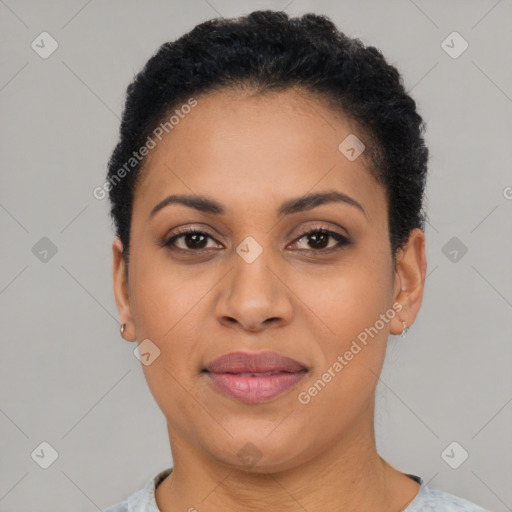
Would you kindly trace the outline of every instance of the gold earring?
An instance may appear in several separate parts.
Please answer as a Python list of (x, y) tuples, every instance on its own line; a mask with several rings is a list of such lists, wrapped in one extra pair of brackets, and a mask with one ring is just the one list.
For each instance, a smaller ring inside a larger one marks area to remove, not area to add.
[[(120, 332), (122, 337), (124, 338), (124, 332), (126, 327), (126, 323), (124, 323), (120, 325)], [(125, 340), (131, 342), (137, 341), (136, 340), (136, 339), (134, 340)]]

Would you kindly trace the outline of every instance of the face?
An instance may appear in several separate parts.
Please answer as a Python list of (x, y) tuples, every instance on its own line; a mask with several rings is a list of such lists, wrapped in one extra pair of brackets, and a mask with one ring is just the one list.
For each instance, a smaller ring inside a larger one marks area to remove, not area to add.
[[(350, 119), (337, 115), (314, 97), (296, 90), (256, 96), (226, 91), (197, 97), (197, 104), (151, 151), (133, 205), (128, 283), (125, 279), (119, 239), (114, 242), (114, 285), (121, 321), (127, 323), (125, 337), (145, 341), (152, 363), (142, 366), (151, 392), (167, 420), (173, 451), (192, 449), (211, 460), (238, 466), (247, 464), (247, 455), (257, 461), (254, 471), (288, 469), (344, 443), (367, 440), (372, 436), (374, 392), (383, 362), (388, 334), (402, 332), (402, 319), (410, 326), (420, 305), (425, 266), (422, 233), (418, 231), (394, 270), (390, 249), (385, 191), (368, 172), (364, 153), (352, 161), (337, 148), (350, 133), (365, 141)], [(231, 352), (257, 353), (270, 350), (300, 363), (306, 370), (256, 386), (285, 386), (280, 394), (243, 393), (248, 376), (232, 384), (239, 396), (220, 391), (205, 368), (215, 359)], [(172, 201), (152, 214), (153, 208), (171, 195), (201, 196), (216, 203), (216, 208), (199, 208)], [(317, 200), (296, 202), (300, 197), (319, 193)]]

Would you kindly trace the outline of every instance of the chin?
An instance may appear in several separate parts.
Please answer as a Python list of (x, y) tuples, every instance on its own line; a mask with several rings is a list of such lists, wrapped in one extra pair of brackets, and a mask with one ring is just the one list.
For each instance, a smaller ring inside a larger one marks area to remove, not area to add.
[[(274, 432), (269, 436), (263, 432), (258, 435), (254, 435), (254, 428), (244, 436), (243, 431), (237, 431), (237, 438), (230, 438), (223, 447), (219, 448), (219, 444), (211, 447), (211, 455), (220, 462), (234, 469), (246, 471), (252, 473), (275, 473), (291, 469), (297, 466), (308, 459), (304, 452), (308, 449), (297, 444), (297, 436), (283, 431), (283, 436), (274, 436)], [(314, 440), (312, 440), (311, 449), (315, 446)]]

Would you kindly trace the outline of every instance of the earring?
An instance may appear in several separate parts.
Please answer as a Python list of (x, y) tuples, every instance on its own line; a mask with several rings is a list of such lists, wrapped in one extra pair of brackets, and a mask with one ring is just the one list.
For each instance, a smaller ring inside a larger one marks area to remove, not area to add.
[[(122, 337), (124, 338), (124, 333), (126, 326), (126, 324), (124, 323), (120, 325), (120, 332)], [(137, 341), (136, 340), (136, 339), (134, 340), (125, 340), (131, 342)]]
[(400, 336), (402, 337), (400, 338), (404, 338), (406, 334), (409, 329), (406, 324), (406, 322), (402, 321), (403, 329)]

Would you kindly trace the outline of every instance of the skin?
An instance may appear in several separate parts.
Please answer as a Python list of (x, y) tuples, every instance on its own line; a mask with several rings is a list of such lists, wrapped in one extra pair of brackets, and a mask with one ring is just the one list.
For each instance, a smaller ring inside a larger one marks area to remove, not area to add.
[[(121, 322), (126, 323), (125, 339), (153, 341), (161, 355), (143, 369), (150, 390), (166, 418), (175, 469), (156, 489), (156, 500), (161, 512), (195, 509), (203, 511), (356, 511), (399, 512), (417, 495), (420, 486), (377, 455), (374, 434), (375, 390), (383, 364), (388, 336), (402, 333), (402, 320), (411, 327), (421, 306), (426, 272), (425, 235), (419, 228), (412, 231), (407, 246), (397, 254), (395, 269), (390, 252), (385, 190), (369, 173), (364, 154), (350, 162), (337, 148), (349, 133), (359, 133), (355, 124), (316, 97), (297, 89), (257, 95), (227, 89), (197, 97), (199, 103), (147, 156), (144, 178), (136, 191), (132, 216), (129, 269), (125, 267), (119, 238), (112, 243), (114, 292)], [(311, 369), (297, 387), (261, 404), (248, 405), (215, 390), (200, 370), (218, 356), (238, 349), (252, 352), (270, 349), (299, 361)], [(403, 307), (306, 406), (298, 401), (298, 393), (311, 387), (363, 331), (398, 302)], [(279, 219), (275, 211), (287, 200), (309, 193), (332, 190), (343, 192), (363, 205), (365, 213), (346, 203), (332, 202)], [(204, 213), (180, 204), (168, 205), (149, 220), (150, 210), (169, 194), (201, 194), (216, 200), (227, 210), (223, 215)], [(181, 226), (191, 226), (208, 235), (200, 255), (189, 235), (174, 242), (181, 252), (162, 245)], [(320, 226), (345, 236), (353, 243), (327, 253), (339, 243), (330, 236), (322, 244), (302, 232)], [(264, 250), (256, 260), (248, 264), (235, 250), (247, 236), (253, 237)], [(250, 467), (236, 455), (250, 441), (256, 448), (259, 459)]]

